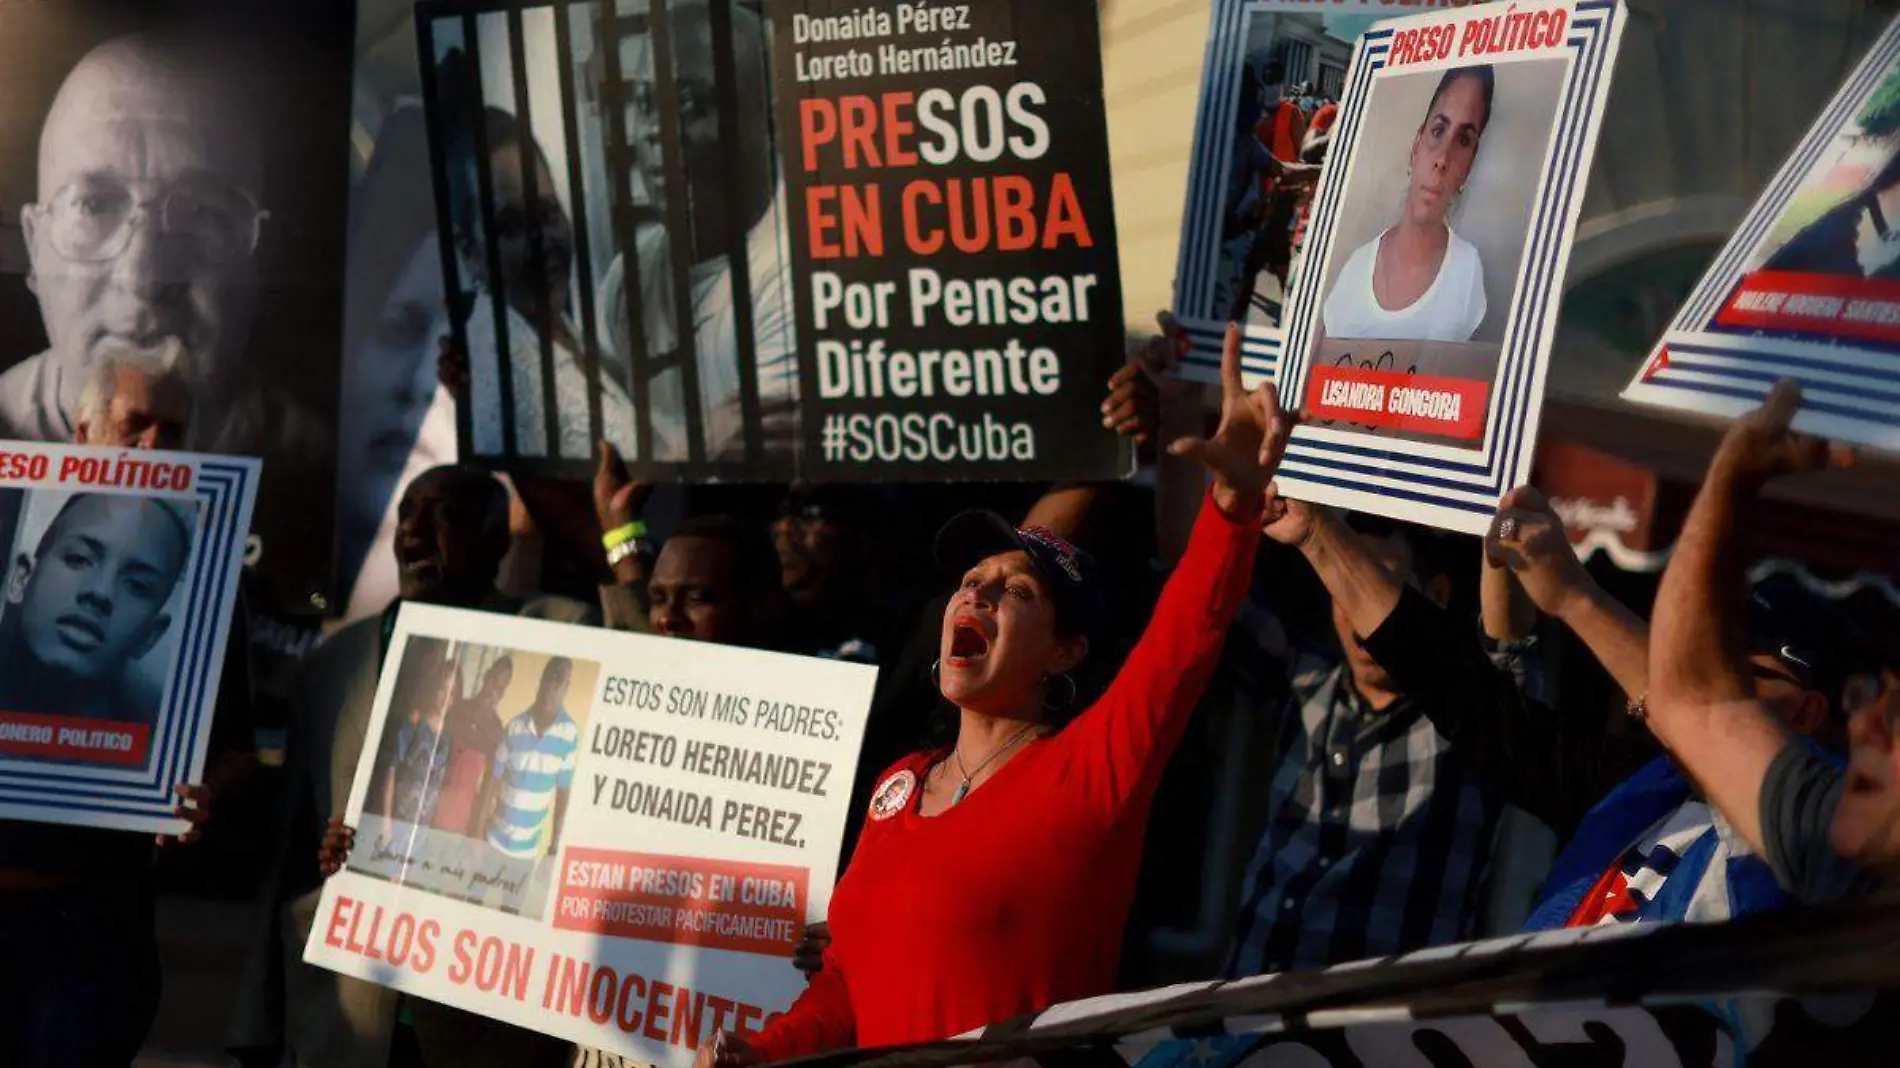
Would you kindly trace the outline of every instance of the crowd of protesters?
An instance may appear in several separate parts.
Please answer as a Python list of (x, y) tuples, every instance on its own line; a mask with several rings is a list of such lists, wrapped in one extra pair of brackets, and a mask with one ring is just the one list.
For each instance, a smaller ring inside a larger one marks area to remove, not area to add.
[[(1500, 814), (1515, 808), (1547, 826), (1561, 844), (1525, 928), (1728, 919), (1779, 907), (1876, 895), (1900, 876), (1900, 663), (1823, 599), (1790, 581), (1747, 582), (1750, 521), (1764, 483), (1853, 458), (1789, 430), (1800, 393), (1785, 384), (1726, 434), (1695, 500), (1648, 620), (1605, 590), (1576, 557), (1550, 504), (1531, 486), (1508, 493), (1484, 539), (1465, 539), (1283, 498), (1272, 479), (1296, 416), (1270, 390), (1243, 390), (1231, 336), (1218, 406), (1161, 377), (1178, 339), (1165, 333), (1104, 385), (1103, 425), (1136, 440), (1151, 466), (1142, 480), (1106, 486), (698, 489), (636, 483), (604, 444), (592, 485), (497, 478), (472, 467), (437, 467), (404, 489), (393, 550), (402, 593), (386, 610), (335, 632), (303, 665), (231, 1048), (248, 1065), (606, 1064), (616, 1058), (302, 963), (321, 885), (354, 844), (343, 819), (398, 608), (414, 601), (878, 664), (842, 878), (826, 922), (808, 930), (796, 963), (811, 979), (804, 997), (762, 1030), (702, 1045), (701, 1064), (750, 1065), (850, 1046), (930, 1039), (1131, 982), (1119, 960), (1146, 853), (1172, 829), (1151, 815), (1171, 757), (1217, 673), (1229, 676), (1272, 739), (1256, 853), (1242, 884), (1223, 971), (1234, 976), (1302, 969), (1458, 941), (1479, 934), (1479, 897), (1497, 861)], [(51, 962), (3, 1004), (5, 1036), (27, 1064), (127, 1064), (150, 1026), (158, 992), (150, 844), (107, 832), (0, 823), (0, 948)], [(481, 773), (508, 739), (493, 736), (512, 664), (502, 659), (477, 680), (442, 672), (408, 686), (418, 711), (399, 728), (488, 754), (457, 771), (451, 746), (410, 790), (398, 765), (378, 769), (372, 807), (491, 839), (502, 816)], [(162, 368), (127, 362), (102, 369), (77, 436), (124, 447), (165, 447), (188, 418)], [(182, 788), (181, 815), (215, 825), (218, 782), (244, 763), (247, 683), (240, 654), (226, 668), (211, 781)], [(1564, 700), (1547, 683), (1541, 613), (1600, 665), (1624, 696), (1616, 715)], [(557, 720), (566, 674), (550, 663), (522, 731), (546, 733)], [(1321, 590), (1318, 629), (1289, 609), (1295, 576)], [(543, 548), (538, 576), (503, 566), (530, 529)], [(646, 516), (660, 495), (684, 496), (684, 517), (664, 532)], [(459, 389), (466, 374), (451, 350), (442, 377)]]

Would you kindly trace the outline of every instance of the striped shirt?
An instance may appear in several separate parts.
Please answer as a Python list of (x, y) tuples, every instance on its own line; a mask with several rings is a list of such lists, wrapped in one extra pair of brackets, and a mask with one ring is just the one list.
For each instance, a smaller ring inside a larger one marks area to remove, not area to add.
[(562, 708), (544, 733), (536, 727), (531, 709), (510, 720), (495, 756), (493, 772), (500, 789), (499, 807), (489, 829), (489, 845), (509, 856), (529, 859), (538, 855), (545, 840), (556, 795), (571, 788), (580, 736), (579, 726)]
[[(1232, 976), (1299, 970), (1456, 942), (1469, 937), (1478, 914), (1483, 876), (1500, 806), (1482, 787), (1477, 770), (1440, 736), (1420, 704), (1403, 696), (1383, 710), (1373, 710), (1353, 688), (1347, 666), (1300, 655), (1292, 664), (1292, 697), (1280, 721), (1277, 768), (1270, 787), (1266, 829), (1247, 874), (1237, 934), (1226, 970)], [(1452, 621), (1409, 587), (1378, 637), (1394, 624), (1454, 628)], [(1284, 652), (1263, 639), (1263, 653)]]

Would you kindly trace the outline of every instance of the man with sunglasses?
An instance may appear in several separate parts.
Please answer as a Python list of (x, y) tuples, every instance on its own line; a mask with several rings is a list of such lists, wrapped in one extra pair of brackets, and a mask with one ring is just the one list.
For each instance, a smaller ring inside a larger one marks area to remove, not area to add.
[(136, 34), (102, 43), (81, 59), (62, 85), (40, 131), (36, 201), (22, 208), (21, 223), (31, 267), (26, 281), (39, 302), (50, 348), (0, 375), (0, 437), (61, 441), (73, 438), (83, 385), (96, 365), (113, 351), (147, 355), (176, 369), (192, 391), (195, 419), (186, 444), (207, 451), (263, 452), (265, 443), (302, 452), (323, 439), (313, 419), (245, 372), (242, 359), (250, 334), (257, 290), (256, 249), (267, 213), (258, 200), (263, 170), (261, 149), (239, 109), (243, 95), (214, 73), (220, 66), (209, 52), (178, 40)]

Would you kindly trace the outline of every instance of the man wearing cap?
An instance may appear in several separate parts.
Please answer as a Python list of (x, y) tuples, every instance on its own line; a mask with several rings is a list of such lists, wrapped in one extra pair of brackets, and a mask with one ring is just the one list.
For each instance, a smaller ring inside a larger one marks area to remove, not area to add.
[(1762, 407), (1732, 422), (1695, 499), (1658, 593), (1649, 663), (1651, 689), (1644, 709), (1650, 730), (1706, 791), (1710, 802), (1772, 868), (1781, 886), (1793, 897), (1810, 904), (1893, 892), (1900, 880), (1900, 680), (1888, 666), (1879, 673), (1880, 693), (1852, 711), (1848, 767), (1819, 755), (1792, 733), (1752, 683), (1755, 661), (1744, 655), (1746, 626), (1736, 594), (1744, 558), (1740, 545), (1767, 481), (1780, 476), (1808, 473), (1851, 460), (1843, 450), (1791, 429), (1802, 399), (1799, 386), (1783, 381), (1770, 392)]
[[(1533, 929), (1660, 921), (1714, 922), (1780, 907), (1787, 900), (1769, 867), (1677, 762), (1658, 752), (1643, 732), (1613, 732), (1605, 716), (1565, 717), (1500, 687), (1490, 700), (1440, 714), (1440, 728), (1468, 749), (1502, 797), (1543, 821), (1567, 844), (1555, 863), (1525, 928)], [(1527, 486), (1506, 495), (1486, 542), (1487, 564), (1523, 590), (1540, 610), (1560, 620), (1588, 647), (1630, 697), (1631, 715), (1642, 716), (1648, 690), (1647, 627), (1591, 579), (1570, 548), (1562, 523), (1543, 496)], [(1845, 650), (1852, 646), (1851, 627), (1827, 606), (1790, 581), (1770, 580), (1756, 586), (1749, 602), (1747, 656), (1753, 695), (1792, 734), (1824, 743), (1838, 726)]]

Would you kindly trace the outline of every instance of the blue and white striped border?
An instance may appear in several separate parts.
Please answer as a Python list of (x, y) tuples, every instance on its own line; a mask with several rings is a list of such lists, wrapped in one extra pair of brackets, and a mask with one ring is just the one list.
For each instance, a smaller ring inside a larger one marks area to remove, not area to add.
[[(154, 833), (181, 831), (185, 825), (173, 816), (175, 785), (198, 780), (202, 775), (260, 469), (256, 459), (222, 458), (197, 460), (193, 488), (199, 524), (187, 575), (187, 596), (174, 624), (184, 628), (169, 677), (166, 700), (151, 733), (152, 756), (141, 770), (37, 763), (16, 757), (0, 758), (0, 817)], [(61, 486), (59, 492), (84, 489)]]
[[(1562, 3), (1516, 4), (1515, 9), (1564, 8), (1570, 12), (1566, 45), (1570, 60), (1514, 292), (1507, 320), (1483, 447), (1475, 452), (1434, 444), (1305, 427), (1296, 433), (1278, 478), (1290, 496), (1471, 533), (1482, 533), (1503, 494), (1526, 477), (1535, 447), (1543, 390), (1570, 247), (1595, 149), (1625, 15), (1619, 0), (1571, 0)], [(1360, 38), (1348, 76), (1339, 124), (1312, 217), (1306, 253), (1308, 266), (1293, 293), (1279, 382), (1290, 406), (1300, 402), (1321, 304), (1320, 281), (1331, 258), (1337, 220), (1364, 112), (1396, 29), (1424, 22), (1464, 21), (1487, 14), (1483, 7), (1384, 22)], [(1475, 58), (1419, 67), (1433, 71), (1483, 59)]]
[[(1900, 19), (1894, 20), (1823, 111), (1716, 258), (1621, 396), (1640, 403), (1719, 416), (1737, 416), (1757, 406), (1778, 378), (1794, 378), (1804, 386), (1804, 403), (1795, 425), (1803, 430), (1900, 452), (1900, 347), (1851, 338), (1834, 343), (1770, 333), (1742, 334), (1714, 329), (1714, 320), (1753, 263), (1758, 262), (1769, 234), (1823, 155), (1900, 62)], [(1648, 373), (1666, 349), (1668, 366)]]
[[(1180, 377), (1207, 382), (1218, 381), (1227, 310), (1212, 307), (1228, 170), (1232, 163), (1232, 134), (1246, 54), (1248, 25), (1254, 17), (1287, 12), (1285, 5), (1268, 0), (1213, 0), (1178, 254), (1173, 314), (1192, 342), (1179, 370)], [(1242, 366), (1249, 380), (1276, 376), (1281, 360), (1283, 335), (1279, 328), (1243, 327)]]

